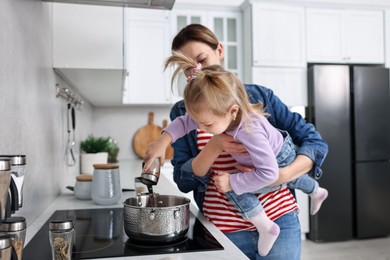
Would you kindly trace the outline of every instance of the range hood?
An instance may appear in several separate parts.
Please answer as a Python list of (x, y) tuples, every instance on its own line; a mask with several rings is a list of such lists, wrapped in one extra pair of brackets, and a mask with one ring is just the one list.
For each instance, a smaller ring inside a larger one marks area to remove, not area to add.
[(171, 10), (175, 2), (175, 0), (43, 0), (42, 1), (63, 3), (82, 4), (100, 5), (113, 6), (132, 7), (137, 8), (158, 9), (167, 10)]

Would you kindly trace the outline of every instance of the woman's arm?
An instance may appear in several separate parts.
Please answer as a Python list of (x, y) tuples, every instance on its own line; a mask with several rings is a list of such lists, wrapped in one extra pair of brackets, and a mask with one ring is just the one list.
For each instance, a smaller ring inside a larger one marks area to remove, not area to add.
[(262, 102), (270, 115), (268, 119), (272, 125), (279, 129), (287, 131), (292, 138), (295, 145), (299, 146), (298, 155), (295, 161), (285, 169), (281, 170), (279, 183), (284, 183), (287, 179), (292, 180), (308, 172), (314, 177), (318, 179), (322, 175), (322, 171), (320, 168), (328, 152), (328, 146), (321, 136), (312, 124), (308, 123), (297, 113), (291, 112), (288, 108), (278, 97), (274, 95), (273, 91), (264, 87), (256, 85), (246, 85), (247, 92), (252, 103)]
[(298, 155), (292, 163), (282, 168), (279, 168), (279, 179), (270, 186), (274, 186), (289, 182), (294, 180), (302, 176), (307, 173), (313, 168), (314, 164), (314, 163), (310, 158), (305, 155)]

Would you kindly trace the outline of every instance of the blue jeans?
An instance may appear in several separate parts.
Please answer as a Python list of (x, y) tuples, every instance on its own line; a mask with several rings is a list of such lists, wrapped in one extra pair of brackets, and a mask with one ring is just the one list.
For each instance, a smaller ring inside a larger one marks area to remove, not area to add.
[[(228, 198), (232, 203), (238, 210), (242, 216), (246, 219), (253, 217), (259, 214), (263, 211), (263, 208), (257, 197), (254, 193), (265, 193), (279, 189), (284, 185), (277, 185), (279, 186), (266, 187), (251, 193), (246, 193), (239, 195), (232, 191), (225, 193)], [(284, 141), (281, 149), (276, 159), (279, 167), (283, 167), (293, 162), (296, 157), (296, 148), (291, 138), (287, 132), (281, 131), (284, 136)], [(306, 174), (286, 184), (291, 189), (297, 189), (301, 190), (307, 194), (314, 192), (318, 187), (318, 183), (312, 178)]]
[(263, 257), (258, 254), (258, 241), (259, 235), (257, 231), (242, 231), (227, 233), (223, 233), (229, 238), (249, 259), (254, 260), (299, 260), (301, 255), (301, 233), (299, 219), (295, 210), (286, 214), (285, 214), (274, 221), (276, 222), (280, 228), (280, 233), (269, 254)]

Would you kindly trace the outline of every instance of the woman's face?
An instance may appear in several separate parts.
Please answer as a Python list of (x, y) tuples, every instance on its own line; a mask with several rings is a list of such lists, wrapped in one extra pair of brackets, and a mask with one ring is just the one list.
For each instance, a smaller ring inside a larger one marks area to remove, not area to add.
[[(182, 52), (182, 53), (191, 58), (197, 63), (199, 63), (204, 67), (210, 66), (213, 65), (220, 65), (224, 55), (223, 49), (221, 44), (218, 44), (217, 50), (213, 50), (210, 46), (201, 42), (195, 41), (189, 41), (178, 50)], [(189, 76), (189, 72), (185, 71), (185, 75), (188, 77)]]

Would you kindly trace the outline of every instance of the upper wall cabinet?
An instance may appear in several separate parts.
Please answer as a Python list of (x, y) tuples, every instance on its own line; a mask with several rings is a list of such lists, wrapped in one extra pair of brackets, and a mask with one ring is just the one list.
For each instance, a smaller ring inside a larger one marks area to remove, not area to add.
[(349, 10), (327, 9), (307, 8), (306, 12), (307, 18), (307, 58), (308, 62), (352, 63), (365, 63), (380, 64), (384, 63), (384, 16), (382, 11)]
[(244, 77), (245, 81), (266, 86), (274, 90), (284, 103), (289, 106), (302, 105), (307, 106), (306, 75), (305, 38), (305, 16), (304, 7), (291, 6), (278, 4), (274, 4), (251, 1), (250, 4), (243, 7), (244, 34), (244, 50), (245, 54), (244, 73)]
[(190, 24), (196, 23), (203, 24), (214, 32), (223, 46), (225, 55), (224, 60), (224, 67), (230, 71), (235, 73), (240, 77), (242, 73), (243, 62), (242, 57), (242, 14), (237, 9), (236, 11), (230, 10), (213, 10), (217, 8), (211, 8), (207, 11), (203, 11), (207, 8), (199, 8), (199, 6), (192, 8), (189, 6), (183, 6), (174, 9), (172, 12), (172, 20), (173, 18), (172, 27), (173, 37), (184, 27)]
[(78, 90), (82, 96), (86, 98), (92, 105), (101, 106), (121, 105), (122, 101), (122, 95), (125, 71), (126, 67), (124, 56), (125, 51), (124, 22), (125, 10), (120, 7), (97, 6), (89, 5), (71, 4), (53, 3), (53, 65), (57, 73), (69, 84)]
[(390, 68), (390, 9), (387, 9), (385, 12), (385, 47), (386, 59), (385, 63), (387, 68)]
[(169, 11), (140, 9), (132, 9), (128, 11), (127, 29), (128, 41), (128, 53), (127, 57), (128, 63), (128, 75), (126, 78), (123, 100), (123, 104), (169, 104), (173, 103), (168, 72), (164, 72), (164, 61), (170, 54), (170, 15)]
[(307, 69), (305, 68), (292, 67), (288, 68), (276, 67), (252, 67), (252, 82), (254, 82), (266, 86), (274, 91), (274, 92), (284, 103), (290, 107), (295, 106), (307, 106)]
[(248, 33), (246, 39), (252, 46), (244, 46), (252, 52), (246, 55), (252, 57), (252, 66), (263, 66), (302, 67), (306, 66), (305, 51), (305, 15), (303, 7), (288, 6), (277, 4), (267, 4), (259, 2), (255, 2), (248, 5), (244, 10), (244, 33)]

